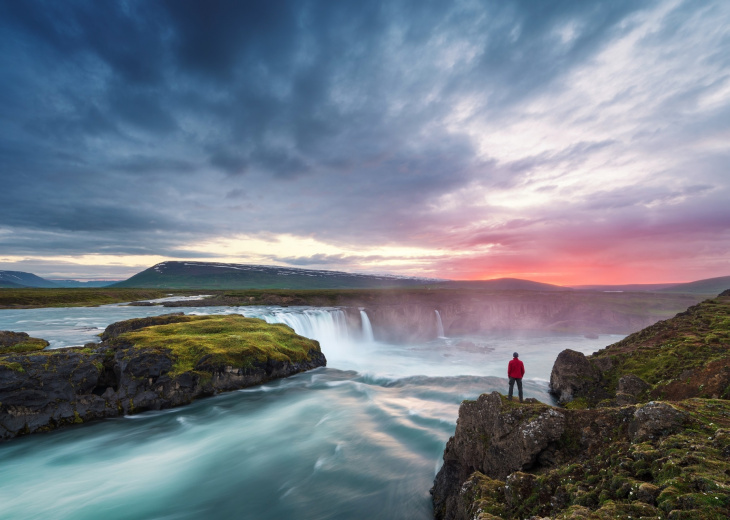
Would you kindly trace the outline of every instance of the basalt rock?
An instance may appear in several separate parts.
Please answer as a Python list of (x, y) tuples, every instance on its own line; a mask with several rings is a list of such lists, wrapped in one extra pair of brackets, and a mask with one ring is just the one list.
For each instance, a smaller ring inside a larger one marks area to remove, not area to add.
[(572, 401), (577, 394), (582, 394), (592, 388), (598, 380), (600, 376), (600, 371), (592, 364), (588, 360), (584, 354), (570, 349), (566, 349), (559, 354), (553, 367), (551, 374), (550, 383), (551, 393), (557, 397), (559, 403), (566, 403)]
[[(436, 476), (432, 493), (436, 518), (451, 520), (533, 518), (574, 518), (577, 511), (595, 519), (652, 517), (665, 518), (668, 511), (661, 508), (694, 509), (699, 495), (712, 489), (712, 501), (707, 504), (706, 511), (722, 510), (730, 501), (730, 464), (723, 452), (730, 442), (726, 429), (717, 427), (719, 421), (730, 422), (730, 404), (695, 400), (674, 405), (656, 402), (640, 405), (576, 410), (560, 409), (532, 401), (524, 404), (512, 403), (496, 392), (462, 404), (455, 434), (448, 442), (444, 454), (444, 464)], [(667, 502), (674, 485), (681, 485), (675, 492), (686, 501), (684, 505)], [(682, 482), (695, 482), (703, 487), (700, 491)]]
[(215, 356), (203, 357), (192, 370), (173, 372), (175, 356), (168, 348), (143, 348), (119, 339), (120, 334), (153, 325), (172, 323), (185, 317), (181, 314), (121, 322), (109, 326), (103, 336), (106, 340), (99, 344), (91, 343), (83, 346), (27, 353), (0, 354), (0, 441), (20, 435), (51, 430), (62, 426), (149, 410), (158, 410), (187, 404), (199, 398), (254, 385), (326, 365), (326, 359), (314, 340), (305, 359), (298, 361), (285, 361), (271, 358), (256, 360), (244, 367), (233, 367), (220, 362)]

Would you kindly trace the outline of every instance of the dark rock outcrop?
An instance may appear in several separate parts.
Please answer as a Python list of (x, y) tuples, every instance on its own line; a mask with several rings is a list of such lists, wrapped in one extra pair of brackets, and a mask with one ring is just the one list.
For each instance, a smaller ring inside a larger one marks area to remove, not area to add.
[[(730, 502), (730, 491), (722, 487), (730, 477), (730, 464), (721, 449), (729, 445), (726, 429), (718, 428), (716, 421), (730, 422), (730, 404), (705, 403), (699, 400), (674, 404), (652, 402), (642, 405), (575, 410), (559, 409), (533, 401), (523, 404), (514, 403), (495, 392), (464, 403), (461, 407), (455, 435), (448, 442), (444, 454), (444, 463), (437, 475), (432, 490), (435, 518), (453, 520), (545, 517), (556, 518), (571, 518), (570, 514), (585, 506), (587, 518), (627, 518), (632, 515), (662, 517), (676, 506), (669, 502), (659, 504), (661, 493), (672, 491), (671, 485), (685, 481), (675, 479), (686, 466), (689, 482), (700, 458), (686, 456), (685, 446), (707, 459), (712, 476), (720, 480), (718, 487), (698, 475), (693, 478), (711, 488), (719, 501), (708, 504), (714, 508)], [(603, 500), (604, 506), (601, 515), (593, 516), (591, 511), (599, 507)], [(683, 486), (684, 494), (698, 493), (692, 487)], [(615, 508), (611, 501), (632, 503)]]
[[(38, 338), (32, 338), (26, 333), (22, 332), (4, 331), (0, 331), (0, 354), (10, 352), (17, 351), (36, 350), (44, 348), (50, 344), (46, 341)], [(17, 348), (23, 346), (26, 348)]]
[(150, 410), (157, 410), (187, 404), (198, 398), (254, 385), (326, 365), (326, 359), (314, 340), (305, 360), (294, 362), (271, 359), (255, 360), (242, 369), (222, 364), (212, 356), (202, 357), (192, 370), (176, 373), (172, 372), (175, 355), (168, 349), (142, 348), (118, 339), (120, 334), (152, 325), (172, 323), (185, 317), (181, 314), (121, 322), (110, 325), (102, 336), (107, 339), (100, 344), (91, 343), (84, 346), (20, 354), (0, 355), (0, 441), (20, 435), (51, 430), (65, 425)]
[(593, 387), (600, 376), (600, 371), (592, 364), (588, 360), (584, 354), (570, 349), (566, 349), (559, 354), (553, 367), (551, 374), (550, 383), (551, 393), (557, 397), (559, 403), (563, 404), (572, 401), (576, 394), (584, 394), (589, 388)]

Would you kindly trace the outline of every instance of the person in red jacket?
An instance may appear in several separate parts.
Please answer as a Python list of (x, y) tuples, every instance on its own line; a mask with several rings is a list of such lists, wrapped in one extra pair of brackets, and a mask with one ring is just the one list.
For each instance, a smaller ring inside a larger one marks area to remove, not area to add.
[(509, 395), (508, 393), (509, 400), (512, 400), (514, 383), (517, 383), (519, 397), (519, 401), (523, 403), (523, 396), (522, 381), (525, 371), (524, 365), (522, 361), (518, 359), (518, 352), (513, 352), (513, 359), (508, 364), (509, 390)]

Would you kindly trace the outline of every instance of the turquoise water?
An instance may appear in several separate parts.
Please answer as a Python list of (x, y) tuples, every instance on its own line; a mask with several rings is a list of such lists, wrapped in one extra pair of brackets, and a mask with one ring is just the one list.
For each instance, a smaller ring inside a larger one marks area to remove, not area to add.
[[(202, 518), (245, 519), (431, 519), (430, 489), (448, 437), (453, 434), (460, 402), (494, 390), (506, 392), (504, 373), (512, 352), (517, 349), (526, 365), (525, 394), (550, 403), (546, 384), (555, 356), (566, 347), (588, 353), (618, 340), (622, 336), (602, 336), (595, 340), (569, 335), (509, 334), (467, 338), (473, 347), (458, 346), (461, 338), (444, 338), (418, 345), (389, 345), (368, 340), (367, 331), (346, 330), (340, 311), (331, 309), (223, 308), (184, 308), (185, 313), (242, 313), (292, 325), (298, 332), (320, 340), (329, 366), (257, 387), (209, 398), (181, 408), (108, 420), (0, 443), (0, 519), (198, 519)], [(165, 308), (107, 306), (95, 308), (0, 310), (0, 330), (24, 331), (51, 341), (54, 347), (92, 342), (105, 326), (118, 320), (170, 312)]]

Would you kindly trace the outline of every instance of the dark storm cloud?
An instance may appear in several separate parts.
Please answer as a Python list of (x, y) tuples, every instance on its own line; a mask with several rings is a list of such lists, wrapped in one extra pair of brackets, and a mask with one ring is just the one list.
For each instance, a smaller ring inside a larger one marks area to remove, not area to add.
[[(493, 243), (520, 245), (528, 242), (554, 209), (517, 211), (488, 200), (493, 193), (531, 191), (558, 199), (583, 196), (576, 180), (564, 181), (571, 171), (622, 168), (619, 158), (664, 153), (702, 140), (711, 151), (700, 158), (698, 152), (657, 168), (657, 174), (680, 180), (689, 163), (701, 166), (696, 179), (667, 186), (604, 187), (600, 178), (582, 181), (597, 186), (583, 208), (572, 202), (564, 206), (595, 220), (622, 221), (615, 215), (626, 210), (648, 219), (657, 206), (674, 205), (688, 214), (721, 187), (727, 152), (712, 144), (727, 130), (728, 103), (683, 121), (682, 117), (723, 93), (730, 43), (727, 35), (692, 51), (710, 72), (692, 84), (673, 86), (680, 74), (668, 68), (665, 97), (643, 93), (642, 75), (600, 98), (616, 73), (581, 93), (592, 98), (570, 99), (581, 72), (611, 60), (600, 53), (638, 28), (636, 60), (671, 64), (687, 58), (682, 43), (712, 32), (697, 28), (727, 15), (719, 2), (684, 2), (675, 6), (659, 2), (514, 1), (452, 2), (405, 0), (392, 2), (183, 0), (112, 2), (0, 1), (0, 182), (0, 247), (5, 255), (43, 252), (196, 255), (190, 245), (208, 237), (286, 233), (341, 244), (452, 247)], [(524, 119), (548, 137), (565, 142), (507, 154), (498, 140), (479, 140), (505, 132), (518, 145), (532, 127), (509, 128)], [(295, 265), (348, 265), (351, 254), (271, 257)], [(621, 110), (634, 125), (618, 134), (606, 115)], [(660, 22), (646, 21), (663, 8)], [(587, 112), (581, 102), (597, 104)]]

